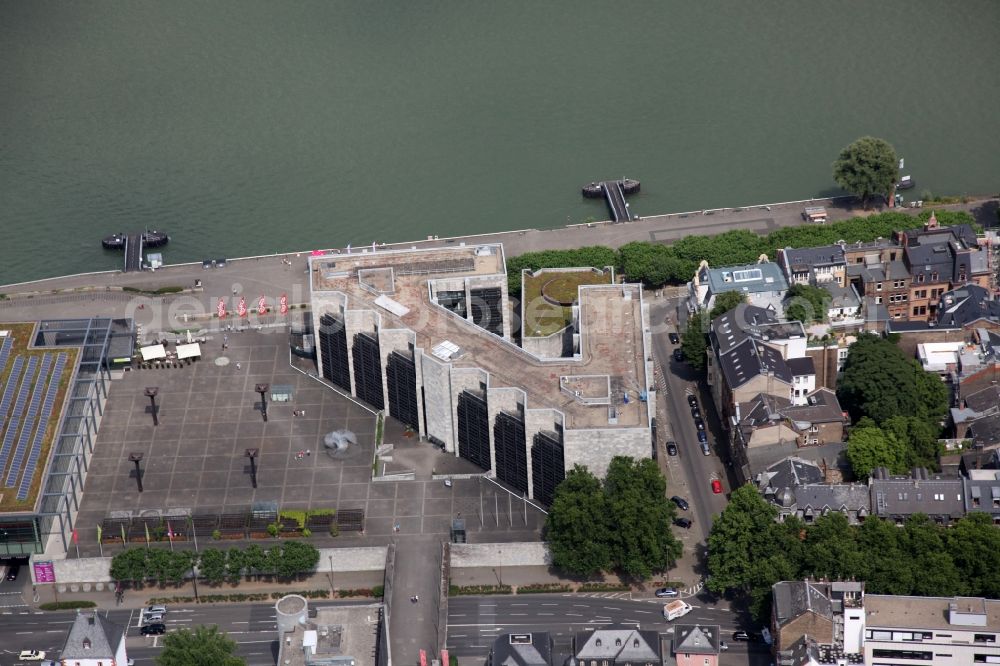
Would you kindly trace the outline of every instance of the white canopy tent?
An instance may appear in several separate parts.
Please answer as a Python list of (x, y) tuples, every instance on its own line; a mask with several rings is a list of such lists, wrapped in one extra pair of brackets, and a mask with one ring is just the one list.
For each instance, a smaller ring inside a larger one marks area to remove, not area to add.
[(189, 358), (195, 358), (201, 356), (200, 346), (199, 343), (191, 343), (187, 344), (181, 344), (176, 347), (178, 360), (183, 360)]
[(144, 361), (148, 362), (149, 361), (158, 360), (166, 358), (166, 352), (164, 347), (161, 343), (140, 348), (140, 352)]

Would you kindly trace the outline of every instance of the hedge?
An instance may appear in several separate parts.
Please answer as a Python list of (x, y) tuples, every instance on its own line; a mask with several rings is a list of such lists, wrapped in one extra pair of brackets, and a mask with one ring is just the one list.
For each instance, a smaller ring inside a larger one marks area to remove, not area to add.
[(48, 602), (39, 605), (39, 609), (48, 611), (59, 610), (72, 609), (93, 608), (97, 606), (96, 602), (85, 600), (68, 600), (70, 601)]

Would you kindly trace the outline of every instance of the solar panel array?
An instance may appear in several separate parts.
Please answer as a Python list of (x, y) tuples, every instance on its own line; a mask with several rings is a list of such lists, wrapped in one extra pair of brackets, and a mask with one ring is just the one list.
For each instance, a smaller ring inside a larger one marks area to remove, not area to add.
[(18, 355), (15, 359), (13, 367), (9, 375), (0, 405), (0, 432), (2, 432), (16, 387), (18, 378), (23, 368), (24, 357)]
[(53, 412), (59, 387), (59, 381), (69, 356), (64, 353), (60, 353), (57, 358), (55, 364), (42, 407), (38, 425), (27, 461), (21, 482), (18, 488), (17, 499), (21, 501), (27, 499), (40, 457), (47, 423)]
[(5, 367), (12, 347), (12, 342), (10, 336), (6, 336), (3, 340), (2, 346), (0, 346), (0, 370)]
[(38, 415), (41, 405), (41, 400), (46, 383), (48, 379), (52, 363), (52, 355), (47, 353), (43, 355), (37, 381), (35, 382), (30, 401), (23, 419), (23, 425), (5, 482), (5, 487), (14, 487), (17, 479), (22, 468), (32, 434), (36, 428)]
[(20, 426), (21, 418), (36, 371), (39, 359), (35, 356), (31, 356), (28, 361), (28, 365), (20, 385), (7, 428), (0, 453), (0, 473), (5, 468), (11, 452), (15, 437)]

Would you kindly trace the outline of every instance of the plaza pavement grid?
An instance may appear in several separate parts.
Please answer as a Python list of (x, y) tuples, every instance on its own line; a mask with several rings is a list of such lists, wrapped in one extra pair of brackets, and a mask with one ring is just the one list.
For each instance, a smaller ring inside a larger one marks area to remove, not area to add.
[[(455, 480), (451, 487), (430, 479), (433, 473), (482, 471), (428, 444), (402, 437), (403, 428), (386, 418), (386, 442), (395, 441), (399, 457), (432, 461), (417, 469), (416, 481), (371, 481), (375, 426), (375, 415), (323, 383), (290, 367), (287, 332), (279, 329), (268, 332), (248, 331), (228, 334), (228, 348), (223, 351), (221, 337), (202, 344), (202, 360), (180, 368), (131, 370), (112, 383), (90, 466), (76, 525), (81, 556), (98, 555), (97, 527), (112, 511), (130, 511), (135, 517), (148, 510), (187, 509), (196, 514), (241, 511), (258, 501), (276, 501), (281, 509), (364, 509), (366, 530), (361, 534), (345, 532), (335, 539), (315, 534), (312, 540), (317, 546), (382, 545), (407, 535), (436, 534), (447, 540), (453, 517), (465, 517), (471, 541), (537, 540), (545, 515), (525, 506), (494, 485), (476, 478)], [(292, 402), (268, 404), (268, 423), (262, 422), (256, 383), (293, 386)], [(323, 452), (323, 435), (345, 427), (357, 435), (358, 445), (335, 459)], [(144, 388), (157, 385), (159, 425), (154, 428)], [(251, 484), (246, 448), (259, 448), (257, 490)], [(142, 452), (143, 492), (139, 494), (129, 453)], [(104, 545), (105, 556), (121, 551), (120, 545)], [(224, 366), (216, 363), (221, 356), (229, 361)]]

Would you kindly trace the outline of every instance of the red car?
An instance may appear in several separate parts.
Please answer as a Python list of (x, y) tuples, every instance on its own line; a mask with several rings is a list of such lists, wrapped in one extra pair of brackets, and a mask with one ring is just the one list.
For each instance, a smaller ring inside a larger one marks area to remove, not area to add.
[(714, 494), (719, 494), (723, 493), (721, 481), (718, 479), (712, 479), (711, 484), (712, 490)]

